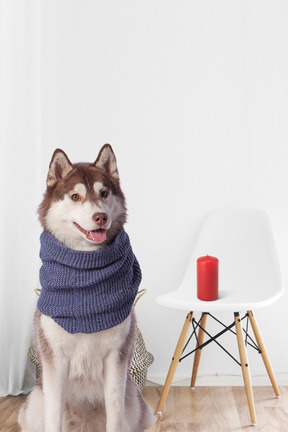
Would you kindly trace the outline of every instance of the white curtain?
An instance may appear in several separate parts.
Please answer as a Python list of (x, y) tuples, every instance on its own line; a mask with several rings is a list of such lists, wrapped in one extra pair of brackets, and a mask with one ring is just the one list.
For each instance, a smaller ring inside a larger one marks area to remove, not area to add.
[(27, 353), (32, 337), (32, 321), (37, 299), (34, 290), (38, 285), (39, 257), (39, 224), (37, 220), (37, 206), (41, 198), (41, 134), (40, 83), (40, 12), (41, 2), (37, 0), (0, 0), (0, 143), (1, 149), (0, 158), (1, 162), (0, 173), (0, 291), (0, 397), (9, 394), (16, 395), (23, 392), (28, 392), (35, 380), (33, 366), (27, 359)]

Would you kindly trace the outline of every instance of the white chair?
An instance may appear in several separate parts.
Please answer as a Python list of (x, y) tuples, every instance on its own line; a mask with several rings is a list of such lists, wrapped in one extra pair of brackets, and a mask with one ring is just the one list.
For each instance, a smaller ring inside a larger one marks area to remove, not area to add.
[[(212, 339), (203, 344), (207, 317), (213, 313), (228, 311), (234, 314), (234, 319), (231, 325), (218, 334), (214, 336), (215, 340), (227, 331), (236, 328), (236, 332), (241, 366), (252, 425), (256, 423), (255, 408), (248, 361), (241, 320), (240, 312), (245, 312), (253, 330), (259, 351), (262, 357), (276, 396), (280, 395), (273, 371), (253, 311), (258, 308), (270, 305), (282, 296), (283, 291), (279, 264), (273, 235), (269, 219), (265, 211), (256, 209), (228, 209), (215, 211), (208, 215), (201, 229), (194, 245), (192, 255), (182, 282), (177, 290), (160, 296), (155, 301), (161, 305), (169, 308), (190, 311), (186, 317), (169, 370), (157, 411), (162, 412), (168, 393), (187, 339), (189, 329), (193, 326), (195, 335), (198, 329), (191, 383), (191, 388), (194, 388), (202, 350)], [(197, 294), (196, 264), (197, 258), (208, 254), (217, 257), (219, 261), (219, 299), (214, 301), (198, 301)], [(201, 318), (197, 324), (193, 316), (195, 311), (202, 312)]]

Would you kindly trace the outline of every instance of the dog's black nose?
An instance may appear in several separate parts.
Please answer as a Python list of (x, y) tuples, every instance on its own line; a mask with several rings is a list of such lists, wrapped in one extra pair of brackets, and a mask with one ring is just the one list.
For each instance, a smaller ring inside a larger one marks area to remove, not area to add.
[(105, 213), (95, 213), (92, 218), (100, 228), (101, 227), (107, 222), (108, 218), (107, 214)]

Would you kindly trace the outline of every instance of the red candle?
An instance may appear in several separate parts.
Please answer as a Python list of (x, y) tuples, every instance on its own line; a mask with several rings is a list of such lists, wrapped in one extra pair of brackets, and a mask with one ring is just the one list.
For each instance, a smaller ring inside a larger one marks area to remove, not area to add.
[(206, 255), (208, 256), (201, 257), (197, 259), (197, 295), (198, 299), (206, 301), (212, 301), (218, 299), (218, 259), (214, 257)]

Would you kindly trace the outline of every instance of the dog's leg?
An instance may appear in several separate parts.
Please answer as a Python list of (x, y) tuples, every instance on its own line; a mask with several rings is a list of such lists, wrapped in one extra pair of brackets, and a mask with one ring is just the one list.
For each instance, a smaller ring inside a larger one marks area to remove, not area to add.
[(67, 374), (67, 363), (62, 357), (60, 362), (43, 362), (43, 382), (44, 404), (44, 416), (45, 432), (62, 432), (62, 421), (64, 406), (64, 381)]
[(19, 412), (18, 422), (21, 427), (22, 432), (44, 432), (43, 406), (43, 392), (39, 385), (36, 385), (24, 403)]
[(106, 432), (124, 432), (124, 416), (125, 396), (127, 372), (127, 365), (119, 360), (119, 352), (115, 351), (111, 351), (104, 363), (104, 393), (107, 421), (106, 428)]
[(125, 400), (125, 432), (144, 432), (145, 430), (150, 428), (155, 421), (152, 410), (147, 404), (144, 400), (136, 384), (132, 380), (129, 375), (127, 380)]

